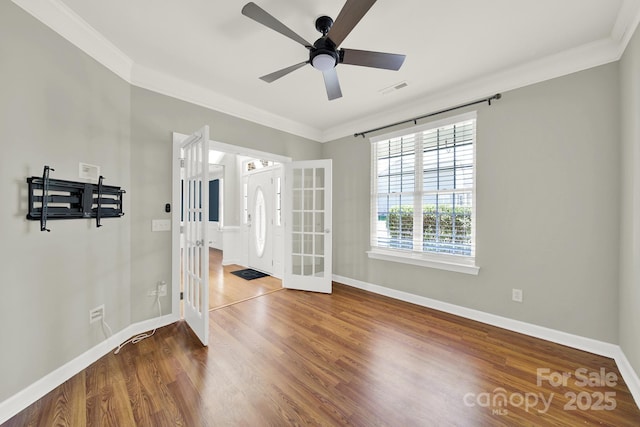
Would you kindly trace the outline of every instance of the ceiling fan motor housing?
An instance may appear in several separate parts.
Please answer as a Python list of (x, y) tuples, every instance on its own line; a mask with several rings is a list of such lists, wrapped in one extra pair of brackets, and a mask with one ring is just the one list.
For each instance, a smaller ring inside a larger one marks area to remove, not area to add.
[(313, 68), (318, 68), (313, 60), (317, 57), (321, 55), (327, 55), (334, 59), (333, 68), (339, 63), (339, 54), (334, 43), (330, 39), (325, 36), (323, 36), (315, 42), (313, 48), (310, 49), (309, 58), (310, 63), (315, 67)]

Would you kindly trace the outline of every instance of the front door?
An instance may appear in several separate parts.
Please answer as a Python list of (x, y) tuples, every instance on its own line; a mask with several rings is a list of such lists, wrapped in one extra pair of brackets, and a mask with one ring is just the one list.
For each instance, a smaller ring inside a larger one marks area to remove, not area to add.
[(264, 172), (254, 173), (248, 176), (248, 215), (247, 222), (249, 237), (249, 267), (270, 274), (273, 272), (273, 239), (274, 217), (275, 210), (274, 203), (274, 185), (273, 172), (270, 170)]
[(332, 218), (332, 176), (331, 159), (321, 160), (293, 162), (286, 165), (285, 176), (285, 215), (285, 268), (282, 286), (286, 288), (327, 293), (332, 293), (332, 238), (331, 234)]

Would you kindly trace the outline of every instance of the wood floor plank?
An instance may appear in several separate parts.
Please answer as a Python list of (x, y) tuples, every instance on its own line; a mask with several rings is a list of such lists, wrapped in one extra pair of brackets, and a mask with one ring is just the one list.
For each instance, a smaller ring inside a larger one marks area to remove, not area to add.
[[(83, 426), (281, 426), (286, 425), (421, 426), (572, 426), (577, 425), (640, 426), (640, 412), (617, 367), (611, 359), (337, 284), (330, 295), (281, 290), (210, 312), (210, 347), (204, 349), (183, 321), (160, 329), (142, 345), (128, 344), (117, 356), (110, 353), (8, 421), (3, 427), (64, 425)], [(608, 384), (582, 384), (580, 379), (586, 375), (611, 377)], [(558, 385), (551, 380), (567, 374), (566, 382)]]
[[(249, 381), (260, 384), (264, 387), (274, 389), (278, 398), (274, 401), (277, 405), (277, 410), (281, 413), (286, 413), (289, 418), (296, 419), (299, 411), (296, 405), (304, 400), (308, 399), (309, 389), (301, 390), (305, 387), (300, 385), (301, 377), (309, 377), (308, 372), (297, 372), (295, 377), (290, 376), (290, 366), (282, 363), (284, 352), (271, 344), (268, 340), (254, 333), (252, 328), (237, 317), (237, 305), (228, 311), (226, 323), (222, 318), (220, 322), (223, 328), (228, 328), (228, 332), (234, 336), (247, 339), (238, 341), (240, 347), (236, 349), (236, 355), (243, 360), (243, 372), (236, 372), (240, 377), (247, 371), (251, 376)], [(306, 414), (312, 418), (322, 419), (314, 410)], [(256, 353), (262, 356), (256, 359)], [(274, 378), (278, 378), (278, 382), (273, 382)]]

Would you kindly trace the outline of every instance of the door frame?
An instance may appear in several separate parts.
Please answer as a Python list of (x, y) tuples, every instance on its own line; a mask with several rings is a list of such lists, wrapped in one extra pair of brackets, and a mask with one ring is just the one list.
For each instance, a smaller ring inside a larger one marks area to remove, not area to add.
[[(172, 269), (171, 281), (172, 297), (172, 313), (174, 317), (180, 318), (180, 245), (180, 230), (181, 226), (180, 219), (181, 190), (180, 179), (180, 143), (190, 135), (177, 132), (173, 132), (172, 161), (172, 217), (171, 221), (172, 233), (171, 249), (172, 257), (171, 261)], [(270, 160), (284, 164), (292, 162), (292, 158), (285, 156), (244, 147), (216, 141), (209, 139), (209, 150), (213, 150), (241, 156), (260, 158), (266, 160)]]

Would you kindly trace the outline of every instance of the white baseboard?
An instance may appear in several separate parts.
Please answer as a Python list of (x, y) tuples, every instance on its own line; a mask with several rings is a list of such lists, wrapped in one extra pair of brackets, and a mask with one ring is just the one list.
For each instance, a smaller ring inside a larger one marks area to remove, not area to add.
[(640, 407), (640, 379), (628, 360), (622, 349), (619, 346), (617, 353), (614, 357), (619, 370), (623, 378), (635, 400), (636, 404)]
[(640, 379), (624, 354), (620, 346), (532, 324), (464, 307), (413, 294), (345, 277), (333, 274), (333, 281), (378, 294), (462, 317), (545, 340), (614, 359), (623, 378), (634, 398), (636, 403), (640, 408)]
[(175, 316), (171, 314), (156, 318), (147, 320), (129, 326), (113, 335), (64, 365), (58, 368), (11, 397), (0, 403), (0, 424), (2, 424), (73, 376), (89, 366), (130, 338), (144, 332), (170, 324), (180, 320)]

